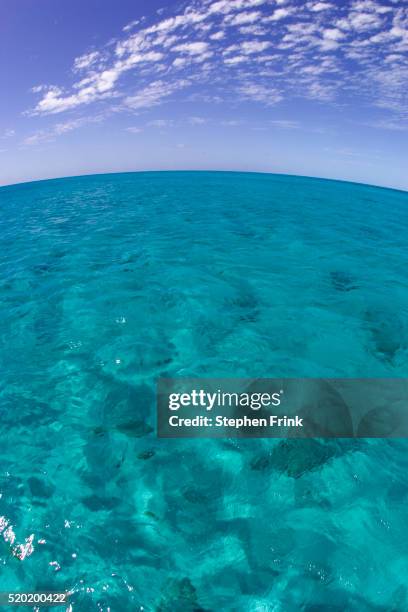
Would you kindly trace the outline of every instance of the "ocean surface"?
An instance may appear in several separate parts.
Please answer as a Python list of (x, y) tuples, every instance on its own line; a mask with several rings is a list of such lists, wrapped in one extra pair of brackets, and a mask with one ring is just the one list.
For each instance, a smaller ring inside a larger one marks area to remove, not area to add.
[(197, 172), (159, 172), (92, 176), (30, 183), (0, 189), (0, 591), (73, 590), (69, 611), (222, 612), (276, 612), (404, 611), (408, 610), (408, 442), (404, 440), (158, 440), (155, 434), (155, 382), (158, 376), (237, 377), (407, 377), (408, 368), (408, 193), (369, 186), (281, 175)]

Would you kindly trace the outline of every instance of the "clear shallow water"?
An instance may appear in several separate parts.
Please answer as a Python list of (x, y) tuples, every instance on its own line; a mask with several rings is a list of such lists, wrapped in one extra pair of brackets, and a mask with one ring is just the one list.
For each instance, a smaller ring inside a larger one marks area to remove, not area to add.
[[(301, 441), (156, 440), (155, 433), (154, 380), (159, 376), (406, 376), (408, 360), (407, 193), (352, 184), (284, 176), (222, 173), (142, 173), (66, 179), (0, 188), (1, 241), (0, 286), (0, 414), (0, 514), (13, 528), (0, 538), (1, 590), (73, 589), (72, 610), (245, 611), (407, 610), (408, 606), (407, 441)], [(11, 554), (11, 549), (34, 533), (34, 551), (21, 561)]]

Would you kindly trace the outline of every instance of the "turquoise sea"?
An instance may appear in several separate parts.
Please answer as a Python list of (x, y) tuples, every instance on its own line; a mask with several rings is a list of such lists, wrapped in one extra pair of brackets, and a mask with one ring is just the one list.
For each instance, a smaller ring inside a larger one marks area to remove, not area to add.
[(408, 610), (408, 442), (404, 440), (162, 440), (155, 436), (155, 382), (158, 376), (237, 377), (407, 377), (408, 358), (408, 193), (369, 186), (281, 175), (197, 172), (155, 172), (92, 176), (30, 183), (0, 189), (0, 417), (0, 590), (73, 590), (69, 611), (224, 612), (276, 612), (404, 611)]

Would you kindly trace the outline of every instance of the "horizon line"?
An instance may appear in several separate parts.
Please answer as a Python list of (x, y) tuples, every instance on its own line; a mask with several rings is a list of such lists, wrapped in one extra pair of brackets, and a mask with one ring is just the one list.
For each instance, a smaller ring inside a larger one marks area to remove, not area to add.
[(258, 174), (282, 177), (289, 177), (334, 182), (347, 183), (353, 185), (357, 185), (400, 192), (407, 194), (408, 190), (399, 187), (395, 187), (337, 178), (330, 178), (313, 175), (307, 175), (279, 172), (273, 172), (258, 170), (244, 170), (202, 169), (168, 169), (154, 170), (150, 169), (148, 170), (139, 170), (117, 171), (100, 172), (79, 174), (71, 175), (19, 181), (15, 183), (8, 183), (0, 186), (0, 190), (15, 187), (45, 182), (104, 176), (113, 176), (127, 174), (139, 174), (180, 173), (204, 173), (245, 174)]

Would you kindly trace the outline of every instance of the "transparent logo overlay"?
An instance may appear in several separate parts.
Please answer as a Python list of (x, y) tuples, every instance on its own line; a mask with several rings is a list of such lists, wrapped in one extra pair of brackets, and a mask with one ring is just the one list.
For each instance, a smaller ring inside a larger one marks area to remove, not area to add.
[(377, 379), (314, 379), (308, 378), (260, 379), (159, 378), (157, 385), (157, 433), (159, 437), (174, 438), (221, 438), (309, 438), (313, 437), (326, 438), (395, 438), (408, 437), (408, 379), (395, 378)]

